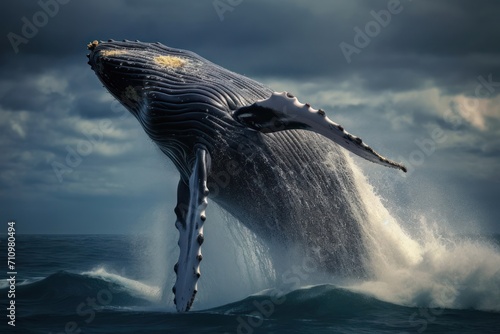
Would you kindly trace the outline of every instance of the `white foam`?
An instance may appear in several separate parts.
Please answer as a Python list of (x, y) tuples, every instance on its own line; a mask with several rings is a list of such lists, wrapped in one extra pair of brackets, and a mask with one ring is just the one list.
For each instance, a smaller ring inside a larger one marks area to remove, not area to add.
[(124, 277), (114, 273), (109, 272), (104, 268), (101, 267), (87, 272), (83, 272), (82, 275), (86, 275), (91, 277), (98, 278), (102, 279), (109, 282), (115, 283), (119, 285), (125, 289), (133, 296), (151, 301), (152, 302), (159, 302), (161, 298), (161, 288), (157, 286), (152, 286), (144, 283), (140, 281)]
[[(497, 247), (481, 241), (448, 237), (452, 231), (443, 229), (441, 225), (423, 218), (401, 224), (384, 206), (362, 173), (348, 157), (354, 172), (356, 184), (368, 210), (368, 221), (362, 223), (364, 242), (369, 253), (366, 265), (372, 273), (372, 279), (340, 284), (351, 290), (371, 295), (381, 300), (401, 305), (412, 306), (458, 308), (474, 308), (479, 310), (500, 311), (500, 252)], [(276, 273), (267, 250), (252, 233), (234, 219), (226, 217), (211, 201), (207, 215), (210, 219), (203, 248), (204, 258), (201, 265), (202, 278), (199, 282), (199, 290), (193, 308), (204, 309), (239, 300), (251, 294), (267, 293), (264, 289), (281, 284), (282, 273)], [(143, 219), (139, 230), (151, 232), (152, 237), (147, 244), (136, 245), (138, 258), (140, 259), (139, 274), (148, 278), (148, 282), (129, 279), (123, 276), (111, 274), (102, 268), (91, 272), (92, 275), (115, 281), (129, 288), (131, 292), (174, 310), (171, 288), (175, 280), (173, 266), (178, 257), (177, 232), (173, 227), (175, 218), (170, 209), (176, 205), (172, 203), (162, 204), (161, 209), (153, 210), (152, 216)], [(314, 274), (307, 279), (301, 280), (300, 285), (323, 283), (339, 284), (327, 279), (317, 279)], [(401, 226), (413, 225), (411, 233)]]
[(452, 231), (447, 230), (435, 222), (429, 222), (422, 214), (419, 221), (410, 223), (419, 225), (412, 236), (405, 230), (382, 204), (380, 200), (357, 167), (353, 167), (358, 188), (363, 196), (368, 208), (369, 221), (363, 225), (366, 246), (369, 251), (368, 267), (373, 273), (374, 279), (352, 285), (351, 289), (372, 295), (379, 299), (398, 304), (412, 306), (455, 308), (470, 308), (489, 311), (500, 311), (500, 253), (497, 247), (484, 241), (453, 237)]
[[(202, 247), (203, 259), (201, 263), (201, 277), (198, 283), (198, 292), (192, 309), (197, 310), (210, 308), (243, 299), (252, 293), (270, 286), (270, 282), (275, 274), (268, 254), (263, 246), (252, 233), (235, 219), (224, 212), (211, 201), (207, 209), (207, 220), (209, 224), (204, 232), (205, 240)], [(149, 231), (146, 235), (133, 245), (137, 256), (137, 268), (127, 268), (139, 276), (147, 276), (147, 281), (149, 285), (161, 287), (161, 293), (162, 297), (158, 304), (168, 309), (174, 311), (172, 287), (176, 278), (173, 268), (178, 259), (179, 253), (179, 248), (177, 244), (178, 232), (174, 227), (175, 217), (172, 210), (176, 203), (161, 203), (142, 218), (138, 225), (138, 230)]]

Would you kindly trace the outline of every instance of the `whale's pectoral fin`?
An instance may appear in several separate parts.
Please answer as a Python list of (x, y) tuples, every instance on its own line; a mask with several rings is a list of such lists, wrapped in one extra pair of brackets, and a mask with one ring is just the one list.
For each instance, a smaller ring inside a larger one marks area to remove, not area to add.
[(320, 109), (316, 110), (309, 105), (300, 103), (297, 98), (286, 92), (280, 93), (274, 92), (270, 98), (258, 101), (251, 105), (237, 109), (232, 115), (237, 121), (246, 126), (255, 130), (265, 133), (275, 132), (284, 130), (297, 129), (309, 130), (320, 134), (326, 137), (359, 156), (376, 163), (390, 167), (400, 169), (406, 172), (406, 167), (401, 164), (392, 161), (380, 155), (362, 141), (361, 138), (354, 136), (345, 131), (343, 127), (329, 119), (324, 111)]
[(207, 184), (207, 179), (210, 168), (210, 156), (208, 151), (203, 147), (197, 147), (195, 161), (188, 185), (181, 179), (178, 186), (178, 201), (175, 211), (177, 217), (176, 226), (179, 231), (179, 239), (178, 244), (180, 248), (179, 260), (174, 267), (177, 277), (173, 290), (175, 297), (174, 302), (178, 311), (183, 312), (188, 311), (191, 307), (197, 292), (197, 282), (200, 276), (201, 246), (204, 240), (203, 233), (203, 224), (206, 218), (205, 211), (207, 204), (208, 191)]

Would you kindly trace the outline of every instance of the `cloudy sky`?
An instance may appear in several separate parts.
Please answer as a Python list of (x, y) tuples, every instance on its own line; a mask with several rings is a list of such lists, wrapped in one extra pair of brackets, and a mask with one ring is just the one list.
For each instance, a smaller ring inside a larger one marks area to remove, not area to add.
[[(42, 0), (38, 1), (9, 1), (0, 12), (2, 42), (0, 52), (0, 221), (16, 220), (19, 231), (26, 233), (126, 233), (135, 230), (136, 222), (147, 220), (151, 212), (162, 210), (173, 215), (177, 174), (172, 164), (164, 158), (147, 138), (139, 124), (106, 93), (86, 63), (86, 44), (95, 39), (139, 39), (191, 50), (220, 65), (263, 82), (277, 90), (287, 90), (298, 96), (300, 100), (325, 109), (332, 119), (385, 155), (408, 165), (410, 172), (406, 175), (355, 159), (391, 209), (407, 223), (417, 222), (421, 214), (461, 232), (500, 231), (500, 178), (497, 173), (500, 167), (500, 1), (351, 1), (310, 1), (218, 0), (214, 1)], [(85, 152), (77, 157), (70, 152)]]

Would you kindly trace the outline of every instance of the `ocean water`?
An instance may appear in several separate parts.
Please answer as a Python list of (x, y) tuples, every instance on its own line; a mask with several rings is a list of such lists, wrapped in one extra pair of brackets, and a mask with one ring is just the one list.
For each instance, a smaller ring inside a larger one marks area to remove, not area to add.
[(424, 215), (418, 215), (415, 221), (400, 221), (392, 215), (358, 169), (353, 167), (358, 189), (367, 204), (368, 220), (362, 223), (364, 243), (369, 251), (365, 262), (370, 273), (369, 277), (346, 279), (319, 272), (311, 264), (310, 257), (322, 255), (315, 249), (305, 250), (288, 269), (277, 269), (271, 260), (272, 249), (262, 244), (252, 233), (212, 203), (207, 210), (207, 223), (198, 291), (192, 311), (182, 314), (176, 313), (171, 289), (175, 279), (173, 267), (178, 258), (177, 235), (170, 207), (153, 208), (138, 224), (137, 233), (128, 235), (16, 235), (15, 328), (8, 325), (7, 306), (10, 287), (7, 278), (7, 234), (0, 235), (0, 258), (5, 265), (0, 282), (0, 308), (3, 313), (0, 323), (0, 333), (305, 333), (500, 333), (500, 235), (458, 235), (441, 222), (434, 222)]
[[(17, 235), (16, 327), (7, 326), (7, 319), (4, 314), (0, 330), (4, 333), (277, 333), (498, 333), (500, 328), (499, 267), (488, 269), (495, 272), (489, 276), (487, 266), (461, 262), (463, 277), (449, 276), (442, 272), (436, 274), (445, 287), (432, 286), (415, 288), (408, 280), (407, 291), (395, 281), (392, 289), (404, 289), (393, 293), (404, 296), (401, 300), (387, 301), (387, 287), (369, 290), (378, 282), (360, 282), (352, 286), (327, 283), (304, 286), (295, 286), (287, 291), (277, 288), (265, 290), (244, 296), (235, 296), (233, 301), (213, 307), (204, 308), (204, 301), (195, 304), (194, 310), (186, 314), (179, 314), (174, 311), (170, 294), (163, 298), (161, 288), (151, 280), (154, 270), (145, 270), (149, 266), (163, 266), (157, 263), (144, 264), (144, 246), (152, 241), (149, 236), (111, 235)], [(475, 247), (499, 256), (493, 243), (475, 238), (464, 238), (461, 247)], [(2, 302), (1, 309), (6, 313), (7, 282), (3, 279), (0, 292)], [(449, 300), (435, 300), (432, 294), (444, 293)], [(0, 252), (6, 254), (6, 237), (2, 236)], [(206, 291), (208, 296), (217, 299), (218, 291)], [(416, 293), (411, 289), (418, 289), (421, 296), (407, 297)], [(454, 299), (452, 289), (462, 289)], [(428, 276), (425, 282), (432, 282), (434, 278)], [(305, 269), (297, 278), (308, 274)], [(475, 258), (479, 263), (488, 259)], [(440, 302), (453, 304), (439, 306)], [(495, 243), (500, 242), (498, 235)], [(450, 282), (454, 279), (461, 282)]]

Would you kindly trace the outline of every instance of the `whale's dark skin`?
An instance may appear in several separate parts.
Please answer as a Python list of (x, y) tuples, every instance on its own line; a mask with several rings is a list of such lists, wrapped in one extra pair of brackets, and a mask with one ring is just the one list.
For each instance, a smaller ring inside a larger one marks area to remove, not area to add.
[[(180, 174), (176, 225), (180, 233), (181, 254), (176, 268), (177, 280), (174, 290), (178, 311), (188, 311), (196, 293), (196, 282), (199, 276), (200, 248), (203, 239), (202, 228), (207, 200), (215, 202), (235, 217), (269, 245), (277, 245), (280, 250), (279, 261), (308, 249), (320, 250), (322, 255), (316, 258), (318, 268), (335, 275), (358, 276), (369, 275), (364, 268), (365, 250), (363, 244), (362, 224), (366, 219), (366, 211), (356, 186), (351, 166), (341, 145), (370, 160), (404, 170), (403, 166), (385, 159), (334, 123), (324, 125), (331, 130), (317, 131), (316, 122), (325, 122), (325, 112), (312, 109), (309, 105), (298, 108), (289, 94), (273, 95), (273, 90), (257, 82), (218, 66), (191, 52), (167, 47), (161, 44), (111, 40), (89, 44), (89, 63), (103, 84), (139, 121), (147, 134), (174, 163)], [(340, 136), (340, 140), (325, 137), (325, 131), (331, 131)], [(301, 109), (312, 111), (301, 122)], [(272, 101), (272, 107), (258, 104), (263, 100)], [(313, 116), (318, 118), (311, 123), (306, 122)]]

